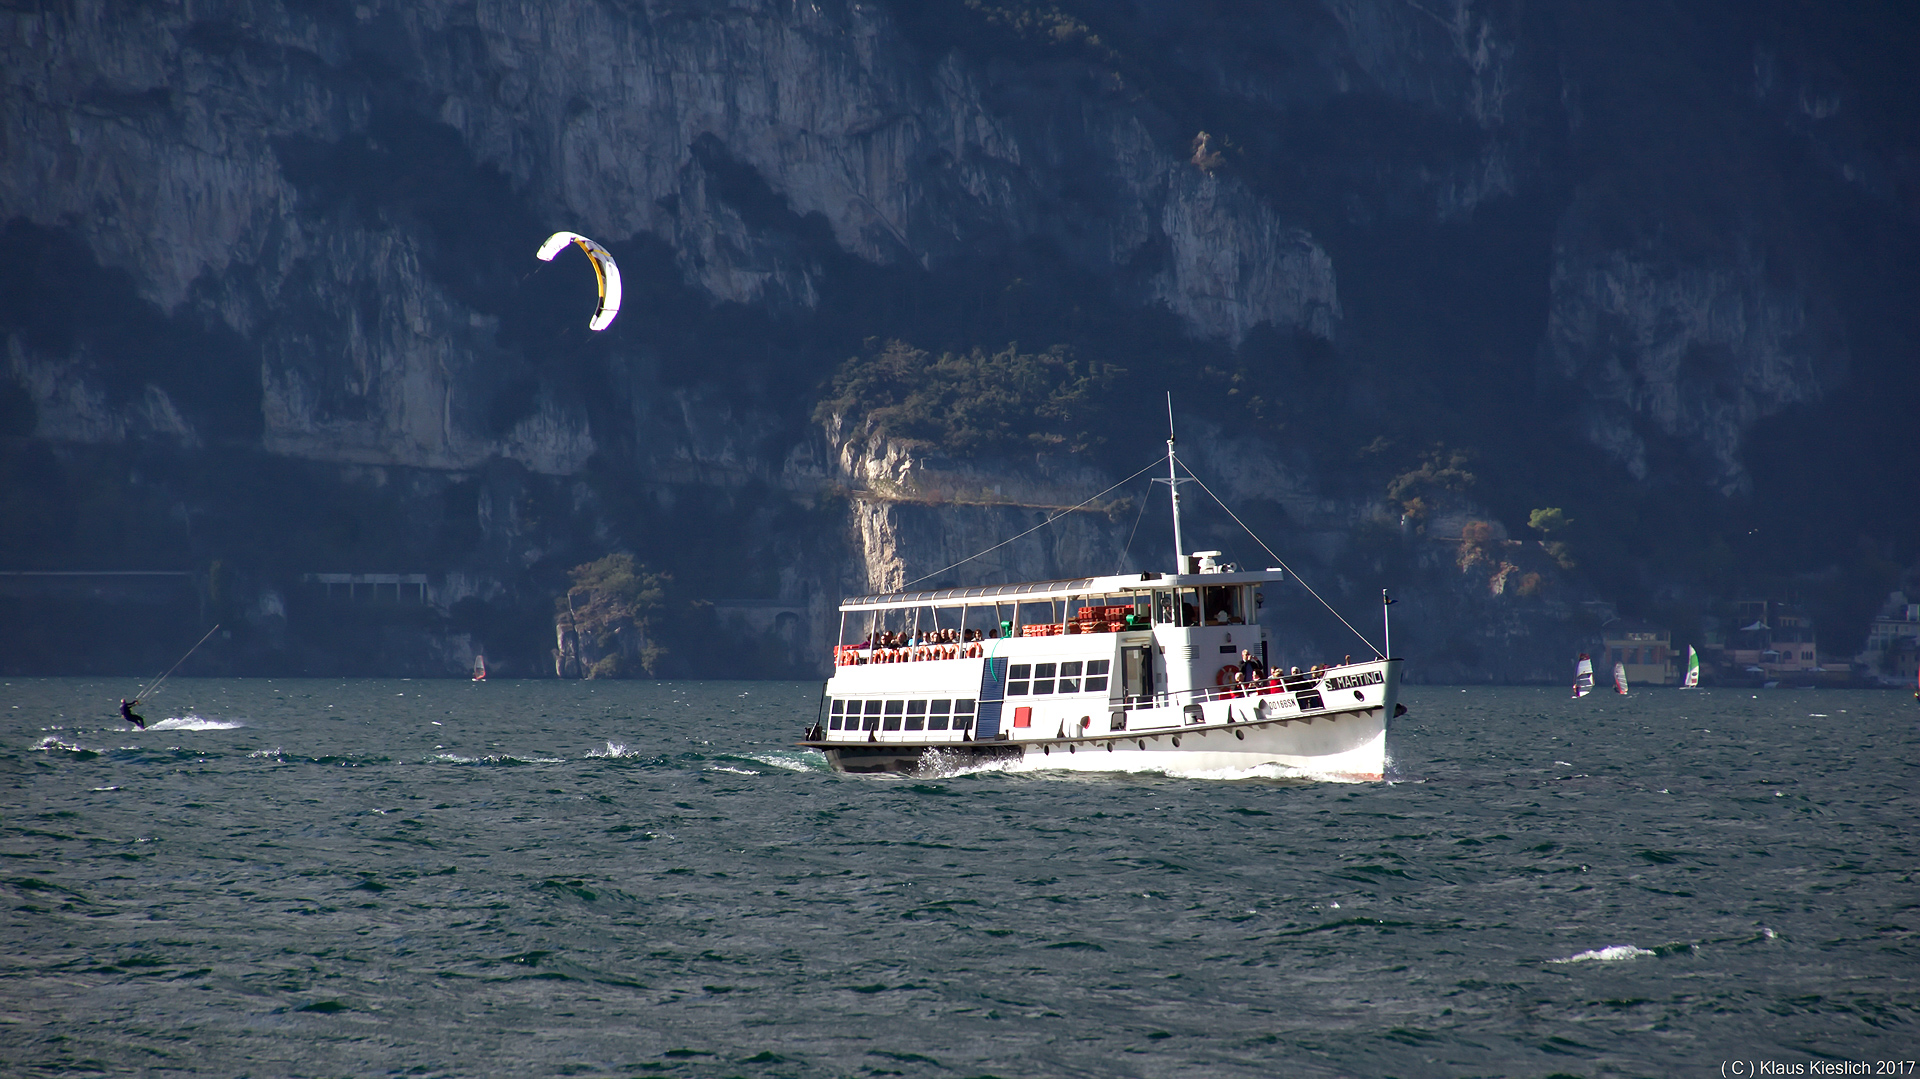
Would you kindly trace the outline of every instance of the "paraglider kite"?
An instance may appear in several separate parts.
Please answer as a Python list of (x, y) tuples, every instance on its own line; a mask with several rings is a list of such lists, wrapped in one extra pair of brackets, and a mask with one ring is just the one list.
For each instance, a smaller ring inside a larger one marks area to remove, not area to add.
[(599, 305), (589, 324), (590, 330), (599, 331), (605, 329), (617, 315), (621, 300), (621, 280), (617, 266), (609, 253), (595, 241), (575, 233), (562, 231), (554, 233), (538, 248), (537, 257), (544, 261), (551, 261), (570, 242), (579, 246), (588, 256), (596, 274), (600, 296)]

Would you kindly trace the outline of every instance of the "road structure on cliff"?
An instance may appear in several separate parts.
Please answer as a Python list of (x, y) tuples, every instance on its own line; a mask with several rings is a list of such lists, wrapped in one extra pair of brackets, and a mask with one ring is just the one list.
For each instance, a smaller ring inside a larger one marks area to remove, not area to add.
[(1388, 720), (1403, 709), (1397, 701), (1402, 661), (1378, 652), (1369, 660), (1270, 673), (1262, 588), (1286, 580), (1285, 566), (1250, 573), (1218, 560), (1218, 551), (1186, 553), (1180, 539), (1179, 486), (1185, 482), (1169, 436), (1166, 462), (1174, 522), (1177, 570), (858, 596), (842, 601), (833, 675), (824, 688), (822, 710), (801, 744), (822, 751), (837, 771), (927, 774), (990, 763), (1083, 771), (1224, 771), (1237, 774), (1263, 765), (1310, 777), (1378, 780), (1386, 773)]

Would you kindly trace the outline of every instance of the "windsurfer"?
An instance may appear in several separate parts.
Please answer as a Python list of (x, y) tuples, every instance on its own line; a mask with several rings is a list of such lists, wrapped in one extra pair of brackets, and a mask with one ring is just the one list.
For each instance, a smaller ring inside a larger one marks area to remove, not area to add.
[(146, 730), (146, 722), (144, 717), (131, 711), (134, 704), (139, 704), (138, 698), (132, 701), (123, 698), (120, 703), (120, 713), (123, 718), (132, 723), (142, 730)]

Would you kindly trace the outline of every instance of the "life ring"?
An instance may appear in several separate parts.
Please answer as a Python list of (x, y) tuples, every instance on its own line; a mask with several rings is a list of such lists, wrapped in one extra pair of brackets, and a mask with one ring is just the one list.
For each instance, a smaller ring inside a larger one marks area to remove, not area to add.
[(984, 654), (984, 647), (978, 642), (973, 642), (968, 646), (966, 654), (968, 658), (981, 658)]
[(1220, 668), (1216, 673), (1216, 686), (1225, 686), (1237, 683), (1240, 667), (1236, 664), (1227, 664)]

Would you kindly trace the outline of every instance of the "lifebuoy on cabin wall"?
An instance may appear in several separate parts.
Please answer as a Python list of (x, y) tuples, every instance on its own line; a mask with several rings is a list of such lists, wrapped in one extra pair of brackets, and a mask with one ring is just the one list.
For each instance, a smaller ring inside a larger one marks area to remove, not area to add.
[(1237, 682), (1240, 668), (1237, 664), (1223, 665), (1216, 674), (1216, 686), (1225, 686)]

